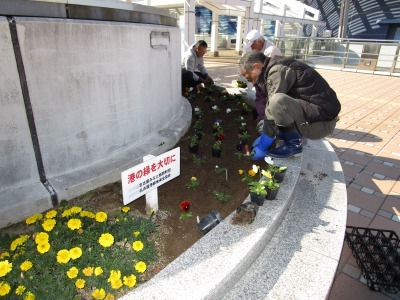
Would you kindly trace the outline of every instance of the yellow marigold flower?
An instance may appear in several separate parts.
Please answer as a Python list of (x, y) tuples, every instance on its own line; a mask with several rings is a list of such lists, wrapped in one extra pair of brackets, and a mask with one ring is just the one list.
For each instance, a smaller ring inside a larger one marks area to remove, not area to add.
[(240, 169), (238, 171), (239, 175), (242, 175), (244, 172), (244, 170)]
[(35, 295), (31, 292), (27, 292), (27, 293), (24, 298), (24, 300), (35, 300)]
[(57, 215), (57, 211), (55, 210), (51, 210), (47, 212), (45, 216), (46, 219), (51, 219), (56, 217)]
[(59, 251), (58, 250), (57, 257), (57, 262), (60, 263), (68, 263), (70, 259), (70, 253), (67, 249), (63, 249)]
[(47, 253), (50, 249), (50, 244), (46, 242), (45, 243), (41, 243), (37, 245), (37, 251), (42, 254)]
[(135, 269), (137, 272), (141, 273), (145, 272), (147, 267), (145, 263), (146, 262), (140, 261), (137, 264), (136, 262)]
[(6, 282), (2, 281), (1, 283), (0, 281), (0, 296), (4, 296), (8, 294), (9, 294), (9, 293), (11, 289), (10, 285)]
[(29, 225), (34, 224), (37, 220), (41, 220), (43, 217), (43, 215), (39, 213), (37, 214), (35, 214), (31, 216), (26, 219), (26, 224)]
[(118, 270), (112, 270), (111, 269), (110, 274), (108, 281), (109, 283), (112, 280), (116, 279), (120, 279), (121, 277), (121, 272)]
[(110, 233), (106, 233), (101, 235), (98, 241), (100, 245), (102, 245), (104, 247), (110, 247), (114, 242), (114, 238)]
[(254, 177), (256, 174), (253, 170), (249, 170), (248, 173), (249, 175)]
[(95, 217), (96, 221), (101, 223), (107, 221), (107, 214), (104, 212), (98, 212)]
[(49, 242), (49, 235), (45, 232), (40, 232), (36, 234), (35, 238), (35, 242), (36, 244), (47, 243)]
[(115, 300), (115, 298), (113, 294), (108, 293), (104, 299), (105, 300)]
[(65, 212), (64, 210), (61, 216), (64, 217), (70, 217), (68, 216), (72, 215), (72, 213), (70, 209), (66, 209)]
[(136, 282), (136, 276), (132, 274), (132, 275), (128, 276), (130, 277), (124, 276), (123, 279), (125, 281), (123, 281), (126, 286), (131, 288), (135, 286)]
[(98, 276), (102, 274), (103, 273), (103, 269), (100, 267), (96, 267), (94, 271), (96, 277), (97, 276)]
[(42, 224), (42, 226), (44, 230), (49, 232), (50, 231), (54, 228), (56, 224), (56, 220), (52, 219), (46, 219)]
[(97, 289), (93, 291), (92, 296), (95, 299), (101, 300), (104, 299), (105, 295), (105, 290), (101, 288), (102, 289)]
[(11, 251), (15, 251), (17, 247), (23, 245), (25, 242), (29, 237), (29, 235), (23, 235), (16, 239), (11, 243), (10, 249)]
[(21, 285), (17, 287), (15, 291), (15, 294), (20, 295), (22, 295), (26, 289), (26, 287)]
[(76, 267), (72, 267), (66, 272), (68, 277), (68, 278), (72, 279), (77, 277), (77, 276), (79, 272), (79, 271)]
[(70, 208), (71, 213), (73, 214), (77, 214), (81, 212), (82, 210), (82, 208), (77, 206), (74, 206)]
[(87, 211), (82, 211), (80, 214), (81, 217), (87, 217), (91, 219), (94, 219), (95, 218), (95, 214), (91, 212)]
[(135, 241), (134, 243), (133, 241), (132, 247), (136, 252), (137, 250), (137, 252), (142, 250), (144, 246), (142, 242), (140, 241)]
[(67, 224), (68, 228), (72, 230), (80, 229), (82, 225), (82, 223), (80, 219), (79, 219), (73, 218), (75, 219), (70, 219)]
[(192, 178), (191, 176), (191, 181), (196, 181), (197, 179), (197, 178), (193, 176)]
[(0, 261), (0, 277), (3, 277), (4, 276), (12, 270), (12, 263), (11, 263), (7, 260), (3, 260), (5, 261)]
[(83, 289), (85, 286), (85, 280), (83, 279), (77, 279), (75, 283), (76, 288), (81, 289)]
[(20, 266), (20, 267), (22, 271), (27, 271), (32, 268), (33, 265), (31, 261), (27, 260), (25, 260)]
[(121, 210), (125, 213), (129, 212), (130, 211), (130, 207), (126, 206), (124, 206), (124, 208), (123, 206)]
[(0, 259), (4, 259), (6, 257), (10, 257), (10, 256), (9, 252), (4, 252), (0, 254)]
[(91, 277), (94, 271), (94, 268), (92, 267), (87, 267), (83, 269), (82, 272), (85, 276), (89, 277), (90, 275)]
[(82, 251), (80, 247), (75, 247), (71, 249), (70, 250), (70, 258), (74, 260), (80, 258), (82, 255)]
[(110, 281), (111, 287), (112, 289), (116, 289), (116, 290), (122, 287), (123, 284), (121, 279), (117, 278), (119, 279), (113, 279)]
[(134, 233), (135, 237), (139, 236), (140, 235), (140, 231), (135, 231)]

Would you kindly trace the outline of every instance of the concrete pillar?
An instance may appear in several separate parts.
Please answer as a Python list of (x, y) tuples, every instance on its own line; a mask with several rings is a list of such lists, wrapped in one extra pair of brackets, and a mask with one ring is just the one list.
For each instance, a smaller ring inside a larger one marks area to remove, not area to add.
[(185, 26), (184, 41), (184, 52), (188, 49), (190, 45), (194, 44), (195, 40), (195, 26), (196, 22), (195, 11), (195, 0), (185, 0), (184, 3)]
[[(285, 35), (284, 32), (285, 22), (283, 21), (278, 21), (277, 19), (276, 23), (275, 32), (275, 37), (283, 37)], [(286, 16), (286, 4), (282, 4), (281, 9), (280, 15), (284, 17)]]
[(219, 15), (213, 11), (212, 14), (211, 36), (211, 50), (210, 48), (211, 54), (212, 56), (217, 57), (219, 56), (218, 49), (218, 27)]
[(349, 11), (349, 0), (343, 0), (341, 1), (340, 16), (339, 24), (338, 37), (341, 38), (347, 38), (348, 17)]
[(246, 7), (244, 25), (244, 33), (245, 35), (255, 27), (253, 27), (254, 19), (254, 3), (255, 2), (251, 1), (251, 5), (250, 7)]
[(237, 21), (237, 27), (236, 38), (236, 42), (235, 51), (240, 55), (242, 52), (243, 42), (242, 44), (243, 34), (243, 18), (242, 16), (238, 16)]
[(274, 35), (275, 37), (279, 37), (283, 36), (282, 32), (284, 32), (283, 27), (284, 26), (282, 21), (276, 20), (275, 27), (275, 31)]
[(264, 32), (265, 20), (263, 19), (261, 19), (260, 22), (259, 30), (262, 35), (264, 34)]
[(296, 36), (299, 37), (303, 36), (303, 24), (298, 23), (296, 24), (297, 28)]
[(316, 37), (317, 35), (317, 25), (312, 25), (311, 37)]

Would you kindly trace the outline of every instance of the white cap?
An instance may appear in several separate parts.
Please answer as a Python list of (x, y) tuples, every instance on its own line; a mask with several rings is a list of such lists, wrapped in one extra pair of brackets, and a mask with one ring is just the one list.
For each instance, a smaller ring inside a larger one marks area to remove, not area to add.
[(257, 30), (253, 29), (247, 35), (245, 39), (244, 45), (247, 50), (250, 50), (252, 45), (254, 42), (255, 41), (261, 37), (262, 37), (261, 33)]

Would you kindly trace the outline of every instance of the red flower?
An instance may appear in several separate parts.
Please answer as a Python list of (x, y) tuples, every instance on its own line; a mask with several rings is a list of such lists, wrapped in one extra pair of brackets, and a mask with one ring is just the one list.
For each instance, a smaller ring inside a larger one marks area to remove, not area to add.
[(188, 201), (184, 201), (180, 203), (180, 207), (186, 214), (189, 211), (190, 207), (190, 202)]
[(218, 136), (221, 141), (223, 141), (225, 138), (225, 134), (219, 134), (219, 136)]

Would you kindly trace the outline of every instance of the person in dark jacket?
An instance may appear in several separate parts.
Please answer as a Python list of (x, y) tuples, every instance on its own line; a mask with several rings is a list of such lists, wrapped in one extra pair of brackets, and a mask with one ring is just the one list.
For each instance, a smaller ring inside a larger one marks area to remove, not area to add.
[[(244, 55), (239, 62), (240, 71), (246, 79), (251, 82), (267, 95), (267, 101), (263, 131), (261, 135), (253, 144), (254, 160), (262, 159), (266, 156), (281, 158), (302, 155), (302, 136), (312, 139), (320, 139), (332, 133), (336, 125), (341, 106), (335, 92), (318, 72), (306, 64), (294, 59), (280, 57), (268, 58), (262, 53), (257, 51), (252, 51)], [(278, 134), (284, 141), (283, 145), (272, 150), (268, 150)]]

